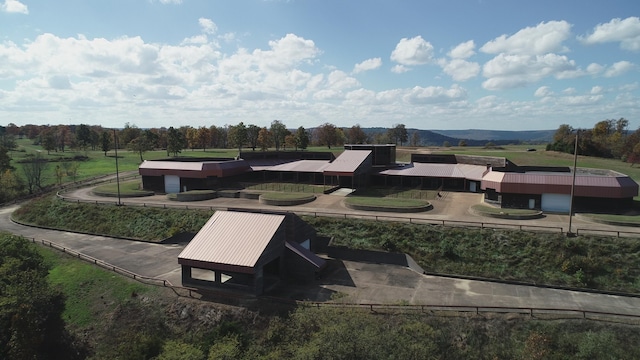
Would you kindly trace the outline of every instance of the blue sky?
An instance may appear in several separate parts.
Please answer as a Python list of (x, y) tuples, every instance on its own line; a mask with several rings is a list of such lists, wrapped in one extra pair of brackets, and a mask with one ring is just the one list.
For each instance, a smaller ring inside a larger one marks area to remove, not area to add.
[(0, 124), (88, 124), (122, 128), (126, 122), (142, 127), (205, 126), (243, 123), (267, 126), (276, 118), (290, 127), (312, 127), (328, 122), (338, 126), (389, 127), (400, 122), (409, 128), (521, 130), (555, 129), (561, 124), (591, 128), (598, 120), (627, 118), (633, 131), (640, 126), (640, 2), (636, 0), (586, 1), (430, 0), (121, 0), (99, 1), (75, 0), (0, 0)]

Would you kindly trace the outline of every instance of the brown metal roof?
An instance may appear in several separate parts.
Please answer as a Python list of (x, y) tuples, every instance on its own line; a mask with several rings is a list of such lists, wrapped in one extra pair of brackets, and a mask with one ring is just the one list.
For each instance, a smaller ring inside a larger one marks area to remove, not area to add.
[(471, 165), (463, 164), (429, 163), (412, 163), (407, 165), (397, 168), (382, 171), (378, 174), (385, 175), (407, 176), (416, 177), (452, 178), (460, 178), (479, 181), (482, 180), (482, 175), (487, 171), (486, 166)]
[(302, 172), (321, 173), (330, 165), (329, 161), (325, 160), (301, 160), (287, 163), (273, 166), (264, 170), (272, 171), (295, 172)]
[[(208, 268), (222, 268), (226, 269), (233, 268), (237, 271), (252, 272), (254, 266), (273, 237), (285, 220), (285, 215), (224, 211), (216, 211), (180, 254), (178, 258), (180, 264), (206, 264)], [(245, 268), (239, 271), (238, 268)]]
[(227, 160), (205, 161), (169, 161), (145, 160), (139, 167), (139, 174), (145, 176), (151, 176), (174, 175), (191, 178), (222, 177), (237, 175), (251, 170), (248, 163), (242, 159), (236, 160), (231, 159)]
[[(565, 194), (570, 194), (573, 180), (573, 173), (569, 172), (558, 173), (546, 172), (527, 172), (523, 173), (491, 171), (485, 175), (482, 181), (482, 189), (492, 188), (501, 193), (536, 194), (550, 193)], [(575, 195), (583, 197), (600, 197), (623, 198), (638, 196), (638, 184), (626, 175), (611, 171), (604, 173), (580, 169), (576, 174)]]
[(346, 150), (326, 167), (324, 171), (325, 175), (341, 175), (352, 176), (365, 162), (372, 152), (369, 150)]

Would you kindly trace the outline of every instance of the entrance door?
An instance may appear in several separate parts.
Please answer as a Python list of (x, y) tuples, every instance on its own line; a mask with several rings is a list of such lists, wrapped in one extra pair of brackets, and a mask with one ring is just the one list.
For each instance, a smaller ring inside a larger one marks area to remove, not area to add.
[(564, 213), (568, 213), (570, 209), (571, 196), (567, 194), (542, 194), (541, 203), (541, 207), (543, 211), (559, 212)]
[(179, 193), (180, 191), (180, 177), (176, 175), (165, 175), (164, 178), (165, 189), (165, 193), (169, 194), (172, 193)]

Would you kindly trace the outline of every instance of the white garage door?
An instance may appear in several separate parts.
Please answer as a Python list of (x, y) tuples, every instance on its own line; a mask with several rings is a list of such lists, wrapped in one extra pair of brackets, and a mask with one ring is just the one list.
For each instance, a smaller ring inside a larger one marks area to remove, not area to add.
[(560, 194), (542, 194), (541, 203), (541, 207), (543, 211), (560, 212), (564, 212), (568, 213), (570, 209), (571, 197), (570, 195)]
[(179, 193), (180, 191), (180, 177), (175, 175), (165, 175), (164, 177), (165, 191), (167, 193)]

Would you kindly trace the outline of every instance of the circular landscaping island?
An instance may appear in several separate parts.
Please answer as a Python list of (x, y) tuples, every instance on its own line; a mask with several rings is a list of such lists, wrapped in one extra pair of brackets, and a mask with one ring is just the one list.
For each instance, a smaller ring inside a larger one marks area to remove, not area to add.
[(531, 219), (537, 219), (543, 217), (543, 212), (539, 210), (531, 209), (521, 209), (499, 208), (483, 204), (478, 204), (471, 206), (470, 210), (473, 214), (477, 215), (490, 217), (504, 219), (524, 220)]
[(291, 206), (303, 204), (316, 200), (316, 196), (312, 194), (298, 193), (286, 193), (274, 192), (272, 193), (264, 193), (259, 196), (259, 202), (263, 204), (277, 206)]
[(187, 202), (192, 201), (200, 201), (212, 199), (218, 196), (215, 190), (192, 190), (190, 191), (171, 194), (167, 194), (167, 198), (170, 200), (175, 201)]
[(365, 197), (357, 196), (350, 196), (344, 199), (344, 205), (348, 208), (356, 210), (367, 211), (394, 212), (402, 213), (423, 212), (431, 209), (432, 205), (428, 201), (414, 199), (394, 198)]
[[(142, 189), (141, 181), (129, 181), (120, 183), (120, 197), (142, 197), (155, 195), (153, 191)], [(116, 182), (112, 184), (108, 184), (95, 187), (92, 191), (92, 195), (107, 197), (118, 197), (118, 186)]]

